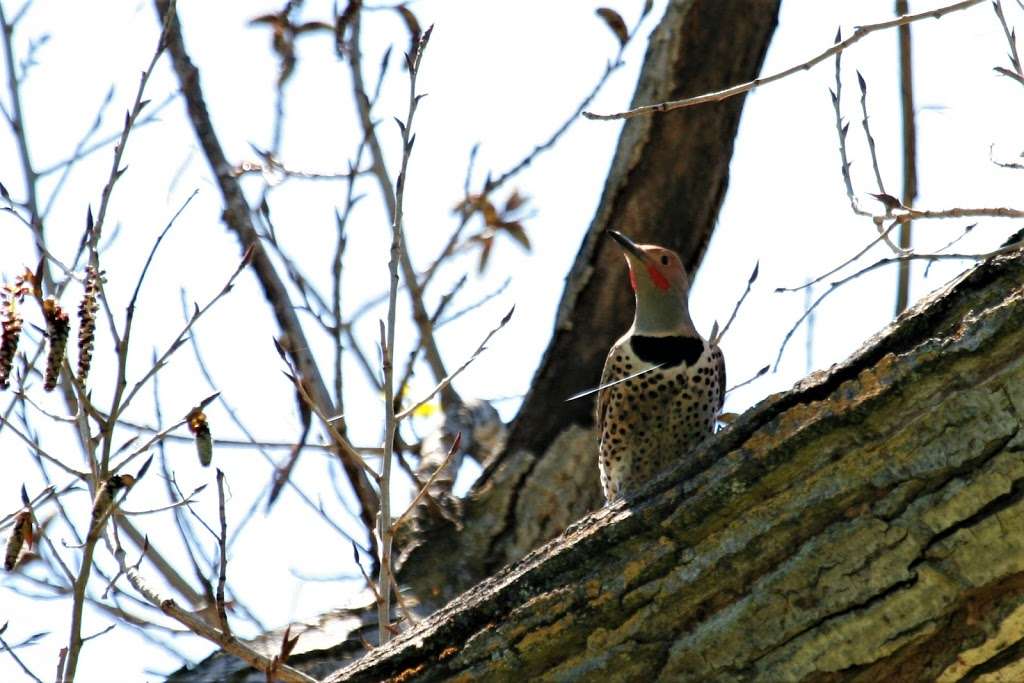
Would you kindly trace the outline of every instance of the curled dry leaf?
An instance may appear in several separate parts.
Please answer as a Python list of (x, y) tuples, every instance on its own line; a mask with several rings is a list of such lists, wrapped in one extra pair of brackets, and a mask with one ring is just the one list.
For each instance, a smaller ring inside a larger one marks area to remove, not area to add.
[(629, 39), (629, 32), (623, 19), (616, 11), (609, 8), (601, 7), (596, 10), (596, 14), (603, 20), (619, 41), (620, 45), (624, 47)]
[(26, 544), (30, 550), (34, 541), (31, 510), (26, 509), (18, 513), (15, 517), (11, 533), (6, 546), (5, 553), (4, 567), (6, 571), (12, 571), (23, 554), (22, 550)]
[(522, 207), (529, 201), (528, 197), (520, 193), (517, 188), (513, 190), (513, 191), (505, 202), (504, 213), (510, 213)]
[(484, 223), (484, 229), (479, 233), (470, 237), (469, 242), (480, 245), (480, 260), (478, 269), (481, 273), (487, 266), (493, 247), (493, 242), (498, 233), (503, 231), (529, 252), (532, 246), (522, 222), (522, 218), (519, 212), (529, 203), (529, 198), (514, 189), (500, 211), (486, 195), (478, 194), (471, 195), (458, 204), (453, 210), (458, 213), (462, 213), (469, 217), (476, 213), (480, 213)]
[(874, 198), (883, 204), (888, 211), (903, 208), (902, 202), (894, 196), (884, 193), (868, 193)]
[(410, 47), (407, 54), (411, 57), (416, 54), (422, 32), (420, 25), (414, 13), (404, 4), (400, 4), (395, 7), (396, 11), (400, 14), (410, 34)]

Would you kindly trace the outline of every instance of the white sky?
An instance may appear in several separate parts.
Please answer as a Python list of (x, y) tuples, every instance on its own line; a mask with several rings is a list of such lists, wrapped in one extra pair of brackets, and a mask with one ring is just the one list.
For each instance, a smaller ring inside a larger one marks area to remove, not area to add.
[[(422, 102), (406, 197), (407, 232), (417, 266), (428, 266), (456, 224), (450, 210), (461, 196), (469, 149), (480, 142), (474, 185), (514, 164), (572, 111), (616, 51), (614, 39), (586, 2), (463, 2), (415, 3), (421, 23), (436, 25), (421, 73)], [(841, 180), (832, 107), (833, 62), (754, 93), (747, 101), (719, 226), (695, 283), (690, 304), (699, 330), (726, 319), (756, 260), (761, 260), (761, 278), (724, 343), (730, 378), (739, 382), (773, 360), (784, 334), (803, 312), (804, 295), (773, 293), (826, 271), (874, 239), (872, 223), (852, 215)], [(509, 288), (495, 301), (438, 333), (448, 364), (459, 364), (514, 302), (516, 317), (456, 385), (463, 397), (521, 397), (548, 341), (563, 282), (599, 199), (620, 124), (580, 120), (552, 153), (543, 155), (498, 197), (519, 186), (538, 213), (526, 223), (533, 252), (500, 238), (488, 273), (475, 275), (475, 254), (456, 261), (430, 290), (433, 302), (467, 269), (471, 280), (454, 311), (513, 277)], [(220, 224), (220, 197), (177, 100), (157, 122), (134, 131), (127, 150), (128, 171), (116, 187), (106, 230), (121, 228), (104, 259), (114, 311), (120, 317), (153, 239), (193, 189), (200, 192), (164, 242), (142, 293), (129, 377), (145, 373), (153, 348), (163, 350), (182, 325), (179, 289), (201, 305), (220, 289), (239, 258), (238, 242)], [(1019, 122), (1024, 89), (991, 70), (1007, 63), (1005, 39), (988, 3), (914, 27), (921, 208), (1008, 206), (1019, 208), (1020, 174), (991, 164), (989, 146), (998, 158), (1016, 157), (1024, 147)], [(42, 169), (66, 157), (92, 121), (109, 85), (116, 89), (102, 132), (117, 132), (157, 38), (157, 26), (150, 3), (64, 3), (36, 0), (15, 37), (22, 56), (30, 40), (49, 33), (22, 91), (33, 161)], [(259, 510), (230, 555), (229, 576), (238, 597), (271, 628), (356, 599), (362, 581), (301, 582), (293, 571), (327, 577), (353, 573), (350, 548), (293, 495), (286, 494), (269, 517)], [(250, 144), (269, 145), (276, 67), (266, 28), (247, 26), (249, 18), (278, 9), (279, 2), (215, 3), (180, 0), (185, 37), (229, 159), (252, 159)], [(276, 330), (253, 278), (247, 274), (195, 332), (218, 388), (260, 438), (285, 441), (298, 435), (293, 396), (271, 342)], [(283, 158), (293, 169), (344, 170), (359, 137), (345, 66), (337, 64), (328, 35), (300, 40), (300, 64), (289, 86)], [(739, 412), (772, 392), (784, 391), (811, 369), (840, 361), (892, 318), (895, 269), (877, 271), (829, 297), (815, 315), (812, 357), (807, 359), (804, 328), (793, 337), (779, 371), (730, 396), (726, 409)], [(875, 192), (860, 120), (855, 68), (864, 73), (882, 170), (890, 194), (901, 191), (895, 33), (871, 35), (844, 55), (844, 100), (855, 189)], [(307, 274), (326, 288), (342, 183), (288, 181), (270, 195), (278, 237)], [(891, 17), (890, 0), (851, 3), (785, 0), (765, 73), (803, 61), (829, 45), (835, 30)], [(350, 219), (344, 287), (346, 310), (353, 310), (385, 288), (389, 232), (375, 181), (366, 177), (357, 188), (368, 195)], [(9, 577), (0, 588), (0, 620), (11, 623), (3, 637), (12, 643), (44, 630), (50, 634), (18, 655), (41, 677), (50, 677), (69, 629), (70, 601), (30, 599), (16, 592), (46, 593)], [(109, 680), (111, 660), (126, 681), (178, 668), (175, 659), (121, 626), (85, 646), (79, 681)], [(77, 245), (88, 203), (96, 206), (111, 163), (109, 148), (77, 165), (48, 219), (52, 250), (66, 259)], [(229, 523), (238, 522), (264, 489), (271, 470), (256, 451), (219, 448), (215, 456), (230, 485)], [(210, 391), (186, 346), (159, 378), (164, 420), (177, 419)], [(626, 62), (591, 109), (604, 112), (627, 107), (650, 32), (664, 10), (660, 1), (626, 52)], [(17, 509), (20, 484), (38, 492), (43, 480), (22, 443), (0, 432), (8, 476), (0, 480), (0, 517)], [(347, 360), (349, 422), (357, 443), (371, 445), (380, 438), (381, 401), (366, 392), (360, 368)], [(383, 96), (375, 111), (395, 170), (399, 135), (390, 117), (405, 115), (407, 81), (396, 52)], [(364, 53), (370, 79), (388, 42), (405, 51), (409, 39), (396, 14), (376, 11), (364, 19)], [(1, 213), (0, 273), (6, 281), (36, 261), (26, 229)], [(306, 494), (322, 497), (334, 520), (357, 533), (359, 526), (342, 511), (326, 479), (323, 458), (309, 451), (296, 472)], [(182, 491), (214, 481), (187, 445), (168, 448)], [(956, 251), (986, 251), (1020, 227), (1015, 221), (982, 220)], [(137, 523), (188, 572), (167, 515), (135, 518)], [(80, 467), (80, 455), (70, 434), (35, 415), (44, 446)], [(970, 220), (916, 224), (921, 251), (937, 248), (957, 236)], [(0, 181), (19, 199), (23, 188), (13, 139), (0, 132)], [(92, 377), (95, 401), (109, 402), (113, 353), (101, 333)], [(164, 485), (155, 466), (124, 505), (134, 511), (162, 504)], [(948, 281), (963, 265), (942, 261), (923, 279), (923, 265), (914, 265), (913, 299)], [(156, 104), (176, 88), (167, 60), (161, 62), (146, 93)], [(357, 328), (364, 350), (373, 357), (378, 309)], [(189, 636), (171, 639), (174, 646), (198, 659), (211, 647)], [(215, 436), (237, 436), (221, 408), (208, 410)], [(216, 518), (216, 496), (211, 485), (195, 509), (211, 524)], [(307, 330), (318, 357), (330, 358), (329, 344), (306, 316)], [(326, 20), (332, 3), (308, 0), (303, 17)], [(67, 500), (73, 513), (87, 519), (89, 502), (83, 492)], [(130, 416), (153, 423), (149, 390)], [(12, 659), (0, 652), (0, 680), (18, 680)], [(612, 4), (633, 25), (642, 2)], [(85, 633), (104, 629), (110, 620), (90, 612)], [(496, 404), (508, 420), (519, 406), (516, 398)], [(403, 325), (400, 359), (415, 336)], [(412, 394), (431, 386), (423, 368)], [(1006, 4), (1011, 20), (1022, 24), (1016, 3)], [(56, 397), (45, 398), (48, 409), (64, 412)], [(255, 197), (261, 181), (251, 178), (245, 188)], [(55, 524), (53, 542), (71, 541)], [(888, 255), (878, 246), (863, 263)], [(9, 17), (21, 3), (3, 2)], [(941, 4), (915, 2), (915, 12)], [(77, 289), (64, 302), (75, 309)], [(56, 175), (43, 182), (45, 198)]]

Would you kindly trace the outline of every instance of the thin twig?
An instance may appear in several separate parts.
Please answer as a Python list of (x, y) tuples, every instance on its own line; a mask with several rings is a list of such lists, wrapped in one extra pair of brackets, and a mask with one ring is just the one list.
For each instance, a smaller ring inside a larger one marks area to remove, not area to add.
[[(942, 253), (960, 241), (970, 233), (977, 225), (976, 222), (965, 227), (962, 233), (935, 251), (934, 253)], [(924, 273), (924, 277), (928, 276), (931, 267), (934, 261), (930, 261), (926, 265)]]
[(250, 263), (251, 250), (243, 256), (239, 264), (229, 277), (223, 288), (201, 308), (197, 305), (193, 313), (177, 336), (144, 375), (134, 384), (132, 388), (124, 397), (123, 401), (116, 402), (112, 407), (109, 419), (110, 429), (116, 420), (147, 382), (166, 365), (170, 358), (184, 343), (186, 337), (194, 325), (215, 305), (233, 289), (235, 281)]
[[(222, 395), (218, 395), (217, 401), (225, 410), (232, 421), (247, 439), (243, 441), (218, 437), (217, 444), (219, 448), (230, 447), (245, 447), (256, 448), (271, 467), (275, 465), (274, 460), (264, 449), (277, 448), (293, 449), (294, 442), (270, 442), (257, 440), (246, 426), (230, 403)], [(317, 505), (305, 492), (302, 487), (297, 485), (289, 479), (287, 483), (293, 493), (312, 510), (318, 513), (320, 518), (330, 527), (347, 540), (352, 540), (348, 532), (335, 521), (332, 516), (325, 514), (322, 507)], [(198, 367), (211, 390), (216, 391), (216, 384), (202, 355), (196, 335), (192, 334), (189, 338)], [(244, 526), (244, 520), (237, 524), (227, 545), (230, 549)], [(165, 439), (193, 442), (194, 437), (182, 435), (168, 434)], [(333, 452), (335, 447), (327, 445), (306, 443), (305, 448), (319, 449)], [(135, 429), (150, 432), (158, 431), (150, 427), (121, 422)], [(186, 318), (189, 313), (183, 292), (182, 307)], [(353, 518), (359, 519), (354, 513)]]
[(514, 311), (514, 306), (502, 319), (496, 327), (491, 330), (471, 356), (456, 370), (450, 375), (445, 377), (425, 396), (412, 406), (404, 410), (395, 417), (399, 421), (408, 417), (442, 391), (460, 374), (486, 349), (486, 345), (492, 337), (508, 323)]
[[(49, 166), (38, 169), (37, 176), (41, 179), (58, 171), (63, 171), (62, 176), (76, 163), (98, 151), (102, 150), (120, 138), (122, 132), (112, 133), (91, 144), (87, 143), (88, 139), (95, 132), (91, 130), (82, 139), (70, 156)], [(170, 93), (160, 103), (154, 106), (147, 106), (146, 113), (135, 120), (132, 126), (139, 128), (156, 121), (158, 114), (177, 98), (177, 93)]]
[[(835, 115), (835, 123), (839, 144), (839, 149), (841, 164), (841, 172), (851, 209), (856, 215), (869, 216), (869, 212), (862, 210), (858, 204), (852, 184), (850, 169), (851, 164), (848, 158), (846, 143), (849, 128), (849, 124), (844, 122), (841, 111), (842, 88), (841, 67), (841, 52), (837, 52), (835, 56), (835, 90), (829, 90)], [(841, 34), (837, 31), (835, 38), (836, 45), (841, 42)]]
[(718, 102), (750, 91), (800, 72), (808, 70), (828, 58), (845, 50), (871, 33), (913, 23), (924, 19), (933, 18), (938, 19), (947, 14), (966, 9), (979, 4), (983, 0), (965, 0), (916, 14), (901, 16), (891, 20), (856, 27), (851, 36), (806, 61), (769, 76), (757, 79), (722, 90), (680, 100), (670, 101), (638, 107), (627, 111), (611, 114), (597, 114), (590, 112), (583, 112), (584, 117), (594, 120), (613, 120), (670, 111), (710, 102)]
[[(179, 622), (195, 634), (217, 644), (230, 654), (238, 657), (258, 670), (267, 672), (273, 664), (271, 658), (259, 653), (247, 645), (209, 624), (189, 611), (180, 607), (173, 598), (165, 598), (147, 583), (136, 567), (126, 567), (122, 558), (122, 570), (131, 584), (148, 602), (166, 615)], [(315, 679), (296, 669), (283, 665), (279, 665), (275, 672), (277, 679), (286, 683), (317, 683)]]
[(362, 456), (337, 429), (334, 424), (338, 417), (331, 417), (325, 414), (322, 409), (313, 399), (304, 383), (294, 374), (295, 370), (282, 350), (281, 355), (289, 367), (289, 372), (285, 373), (286, 377), (292, 382), (303, 401), (309, 406), (321, 421), (327, 432), (343, 455), (343, 461), (350, 461), (358, 465), (364, 474), (368, 475), (375, 480), (377, 476), (372, 468), (368, 466)]
[[(111, 170), (102, 191), (99, 210), (90, 235), (83, 245), (88, 244), (90, 264), (98, 270), (99, 266), (97, 248), (113, 187), (122, 174), (121, 161), (129, 135), (136, 120), (147, 103), (142, 99), (150, 75), (165, 47), (170, 20), (176, 14), (176, 6), (172, 0), (165, 13), (160, 36), (151, 61), (141, 78), (132, 107), (127, 114), (121, 136), (114, 150)], [(62, 675), (65, 680), (74, 681), (83, 641), (81, 631), (86, 589), (92, 569), (95, 547), (102, 534), (102, 519), (92, 519), (90, 532), (86, 535), (79, 572), (74, 583), (71, 624), (67, 657)], [(90, 451), (91, 465), (95, 467), (98, 478), (93, 485), (98, 493), (107, 475), (113, 431), (113, 423), (120, 408), (124, 382), (123, 365), (119, 365), (118, 381), (111, 407), (111, 419), (103, 430), (103, 456), (98, 468)], [(102, 278), (97, 278), (100, 282), (100, 290), (111, 333), (122, 357), (127, 354), (127, 347), (122, 345), (102, 288)], [(84, 387), (78, 387), (79, 393), (85, 395)], [(82, 442), (88, 446), (90, 440), (86, 437)], [(40, 232), (39, 244), (45, 243)]]
[[(402, 223), (397, 213), (397, 194), (384, 161), (383, 153), (375, 128), (370, 109), (371, 103), (366, 93), (363, 80), (359, 42), (360, 28), (360, 19), (358, 12), (351, 22), (352, 47), (349, 61), (353, 77), (353, 87), (361, 124), (372, 155), (372, 175), (377, 179), (392, 225)], [(435, 339), (427, 310), (423, 301), (422, 289), (404, 241), (404, 227), (399, 233), (401, 247), (398, 251), (399, 264), (412, 308), (413, 318), (421, 337), (426, 361), (437, 382), (448, 374)], [(459, 404), (461, 399), (450, 386), (442, 397), (446, 403)], [(403, 139), (409, 145), (414, 138), (407, 129), (403, 133)], [(413, 105), (417, 104), (422, 95), (413, 94), (412, 99)], [(404, 182), (400, 176), (398, 183)]]
[(813, 303), (794, 324), (785, 336), (775, 361), (773, 371), (778, 369), (784, 349), (799, 326), (820, 304), (826, 297), (842, 286), (859, 277), (878, 268), (903, 261), (922, 260), (930, 261), (943, 260), (972, 260), (979, 261), (1021, 249), (1024, 245), (1024, 241), (1018, 241), (990, 252), (973, 254), (908, 254), (884, 258), (859, 270), (852, 274), (830, 284), (829, 288), (816, 299)]
[(442, 462), (434, 471), (426, 481), (420, 487), (418, 492), (406, 508), (404, 512), (394, 521), (389, 530), (390, 535), (394, 535), (401, 526), (409, 517), (421, 499), (427, 494), (430, 487), (438, 477), (448, 466), (455, 454), (459, 452), (461, 444), (461, 431), (454, 438), (447, 454)]
[[(394, 191), (392, 234), (389, 265), (389, 289), (387, 323), (381, 323), (381, 338), (385, 401), (385, 434), (380, 477), (380, 510), (378, 518), (377, 533), (380, 545), (378, 587), (380, 598), (378, 603), (379, 643), (384, 644), (390, 639), (391, 553), (392, 547), (390, 503), (391, 464), (399, 418), (395, 415), (394, 390), (394, 353), (399, 265), (408, 263), (408, 255), (404, 255), (403, 222), (404, 192), (406, 184), (408, 164), (415, 138), (411, 131), (417, 106), (421, 97), (416, 91), (416, 83), (422, 58), (432, 32), (431, 26), (422, 35), (414, 55), (406, 55), (409, 77), (409, 100), (407, 117), (404, 124), (399, 121), (403, 153), (399, 172)], [(429, 357), (433, 341), (428, 319), (420, 325), (421, 337)], [(412, 299), (422, 308), (422, 303), (413, 291), (416, 275), (410, 268), (403, 268)], [(380, 151), (370, 139), (375, 156), (375, 166), (383, 169), (382, 159), (377, 155)], [(432, 353), (438, 354), (435, 346)]]
[(624, 65), (622, 58), (626, 43), (622, 43), (614, 59), (608, 62), (604, 71), (590, 91), (579, 104), (572, 114), (560, 125), (548, 139), (538, 145), (515, 165), (504, 172), (495, 179), (488, 178), (484, 185), (482, 194), (487, 195), (498, 189), (510, 179), (529, 166), (538, 155), (552, 148), (597, 96), (612, 74)]
[[(869, 212), (861, 208), (854, 192), (850, 170), (851, 163), (848, 158), (846, 143), (848, 134), (849, 124), (844, 122), (841, 111), (842, 82), (841, 73), (841, 52), (837, 52), (835, 56), (835, 89), (830, 92), (835, 115), (836, 126), (841, 163), (841, 172), (851, 209), (855, 215), (868, 217), (870, 216), (881, 238), (895, 254), (900, 254), (899, 248), (888, 238), (888, 232), (882, 229), (884, 218), (873, 216)], [(868, 127), (865, 107), (864, 126), (868, 139), (872, 163), (876, 170), (876, 177), (881, 188), (881, 177), (877, 170), (877, 160), (874, 147), (874, 141)], [(866, 103), (866, 83), (858, 72), (858, 80), (860, 84), (862, 95), (861, 100), (863, 108)], [(837, 31), (834, 42), (839, 43), (842, 35)], [(892, 211), (886, 205), (886, 216)], [(883, 190), (882, 198), (886, 197)]]
[[(409, 354), (405, 369), (399, 382), (395, 390), (395, 395), (399, 397), (403, 397), (414, 372), (416, 361), (422, 348), (422, 340), (418, 340), (420, 341)], [(467, 276), (463, 275), (449, 291), (442, 296), (431, 318), (431, 323), (435, 329), (439, 327), (439, 319), (457, 293), (464, 286), (467, 281)]]
[(1004, 13), (1001, 0), (993, 0), (993, 8), (1006, 38), (1008, 44), (1010, 61), (1014, 71), (1008, 73), (1006, 69), (995, 69), (1004, 75), (1014, 77), (1019, 82), (1024, 83), (1024, 69), (1021, 62), (1016, 44), (1015, 33), (1009, 26)]
[[(903, 177), (902, 202), (904, 206), (912, 206), (917, 196), (917, 135), (915, 119), (912, 70), (911, 26), (902, 24), (898, 29), (900, 76), (900, 94), (902, 121), (902, 159)], [(911, 263), (907, 261), (901, 261), (898, 268), (895, 314), (899, 314), (907, 307), (909, 300), (910, 272)], [(900, 225), (899, 246), (904, 252), (909, 251), (912, 245), (912, 223), (908, 221)], [(909, 11), (907, 0), (896, 0), (895, 5), (897, 14), (905, 14)]]
[(511, 283), (511, 278), (506, 278), (499, 286), (479, 299), (446, 317), (436, 322), (436, 327), (442, 327), (480, 308), (499, 296), (506, 290)]
[[(14, 647), (11, 646), (0, 636), (0, 650), (5, 650), (22, 670), (24, 673), (37, 683), (42, 683), (42, 680), (36, 676), (34, 674), (17, 655), (14, 651)], [(0, 634), (7, 628), (7, 623), (6, 621), (1, 629), (0, 627)]]
[(893, 213), (893, 218), (902, 224), (919, 219), (938, 219), (961, 218), (986, 217), (1019, 219), (1024, 217), (1024, 210), (1001, 207), (979, 208), (971, 208), (967, 209), (957, 208), (938, 210), (920, 210), (908, 207)]
[[(8, 23), (2, 3), (0, 3), (0, 31), (3, 37), (4, 58), (11, 110), (7, 116), (15, 138), (25, 183), (26, 199), (25, 203), (30, 215), (30, 223), (37, 244), (44, 244), (44, 229), (39, 206), (37, 183), (38, 173), (34, 170), (28, 145), (28, 135), (21, 102), (20, 85), (12, 46), (14, 27), (19, 17)], [(53, 284), (48, 271), (44, 265), (43, 278), (48, 291)]]
[[(189, 114), (189, 118), (204, 153), (214, 173), (225, 204), (224, 221), (228, 228), (239, 237), (243, 250), (254, 244), (252, 268), (268, 300), (272, 302), (272, 309), (282, 333), (288, 340), (288, 351), (303, 382), (308, 385), (312, 399), (327, 415), (336, 413), (330, 393), (311, 351), (314, 346), (309, 343), (289, 297), (288, 288), (279, 275), (271, 258), (260, 244), (259, 236), (252, 222), (250, 208), (232, 166), (228, 161), (210, 117), (201, 86), (199, 71), (192, 62), (183, 42), (180, 23), (172, 16), (169, 23), (168, 47)], [(349, 459), (343, 451), (343, 468), (359, 503), (358, 515), (365, 528), (372, 534), (376, 513), (376, 493), (358, 463)], [(153, 0), (160, 18), (167, 16), (169, 0)]]
[(219, 552), (220, 556), (216, 600), (216, 607), (222, 631), (227, 637), (231, 637), (231, 632), (227, 618), (224, 592), (226, 577), (227, 548), (226, 547), (227, 527), (225, 507), (224, 482), (223, 472), (218, 467), (217, 472), (218, 504), (220, 527), (220, 532), (218, 536)]
[(717, 334), (712, 334), (709, 343), (713, 346), (717, 346), (728, 330), (735, 319), (741, 306), (751, 290), (752, 286), (758, 277), (759, 267), (759, 262), (757, 262), (749, 278), (744, 292), (737, 302), (731, 314), (724, 327)]
[[(887, 194), (882, 178), (879, 167), (875, 140), (871, 132), (870, 128), (868, 111), (866, 101), (866, 94), (867, 88), (866, 81), (858, 70), (857, 73), (858, 82), (861, 93), (860, 99), (862, 114), (862, 125), (868, 145), (869, 152), (879, 194)], [(900, 27), (901, 32), (906, 27)], [(838, 77), (838, 64), (837, 62), (837, 79)]]
[(0, 417), (0, 426), (5, 426), (20, 439), (32, 448), (33, 452), (39, 457), (57, 467), (66, 473), (83, 480), (87, 477), (86, 473), (78, 471), (66, 465), (61, 461), (37, 445), (34, 440), (20, 430), (15, 426), (6, 418)]
[(769, 364), (760, 369), (750, 378), (727, 389), (725, 393), (727, 395), (732, 392), (748, 385), (752, 383), (767, 373), (771, 367)]
[(885, 231), (870, 242), (863, 248), (853, 256), (847, 259), (832, 269), (812, 280), (810, 280), (801, 285), (793, 287), (781, 287), (776, 289), (776, 292), (788, 292), (799, 291), (811, 287), (856, 261), (873, 247), (877, 244), (885, 239), (891, 231), (897, 227), (898, 223), (894, 220)]

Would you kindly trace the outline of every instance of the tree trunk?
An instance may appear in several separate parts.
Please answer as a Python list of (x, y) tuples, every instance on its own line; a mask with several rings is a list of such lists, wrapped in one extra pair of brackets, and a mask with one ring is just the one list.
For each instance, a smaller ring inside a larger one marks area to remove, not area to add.
[[(437, 607), (564, 530), (567, 525), (601, 504), (593, 426), (594, 396), (566, 403), (567, 396), (597, 385), (608, 348), (631, 324), (633, 303), (620, 250), (605, 239), (605, 229), (617, 228), (642, 242), (655, 242), (677, 249), (690, 273), (696, 271), (712, 233), (728, 181), (728, 169), (744, 99), (739, 97), (706, 106), (628, 120), (623, 129), (601, 201), (572, 269), (560, 305), (554, 334), (511, 431), (504, 453), (490, 463), (467, 497), (458, 528), (443, 519), (420, 520), (420, 535), (404, 553), (399, 577), (425, 605)], [(652, 36), (633, 101), (642, 104), (696, 95), (756, 78), (777, 21), (779, 0), (673, 0)]]
[(333, 682), (467, 680), (669, 680), (850, 681), (1024, 679), (1024, 438), (1019, 434), (1024, 405), (1024, 256), (985, 262), (910, 311), (841, 366), (805, 379), (793, 391), (769, 397), (637, 496), (586, 518), (560, 537), (461, 596), (418, 627), (327, 679)]

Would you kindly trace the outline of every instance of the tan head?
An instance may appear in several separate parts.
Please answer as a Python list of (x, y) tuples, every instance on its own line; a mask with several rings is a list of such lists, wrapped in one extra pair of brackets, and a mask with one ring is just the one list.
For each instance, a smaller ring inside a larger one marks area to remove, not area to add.
[(634, 334), (661, 336), (666, 335), (696, 335), (688, 310), (689, 279), (678, 255), (672, 250), (656, 245), (637, 244), (618, 231), (609, 230), (608, 234), (622, 247), (629, 269), (630, 281), (636, 296), (636, 312), (633, 329)]

